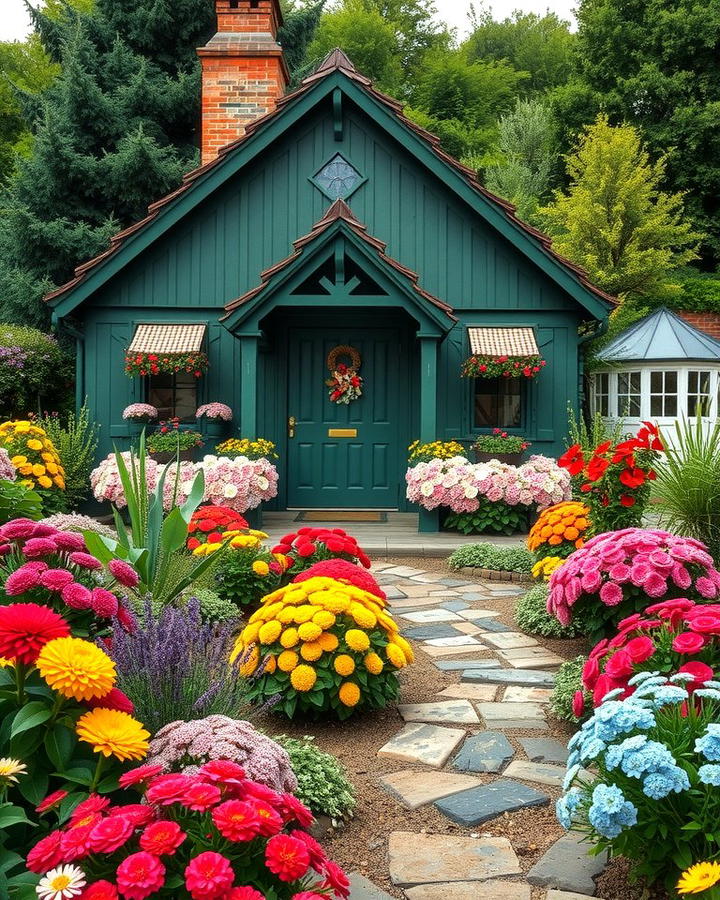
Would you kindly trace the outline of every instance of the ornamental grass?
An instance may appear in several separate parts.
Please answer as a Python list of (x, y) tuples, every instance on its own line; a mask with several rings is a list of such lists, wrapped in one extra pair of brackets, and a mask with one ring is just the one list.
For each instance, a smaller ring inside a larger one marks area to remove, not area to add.
[(353, 585), (325, 577), (315, 577), (302, 582), (291, 584), (267, 596), (237, 640), (231, 659), (240, 661), (240, 673), (250, 679), (249, 698), (257, 703), (272, 702), (274, 709), (289, 717), (328, 714), (345, 720), (358, 708), (383, 708), (398, 697), (397, 671), (414, 661), (412, 650), (388, 612), (386, 601)]
[(565, 501), (551, 506), (542, 511), (530, 531), (527, 543), (528, 549), (535, 553), (537, 559), (547, 556), (566, 557), (584, 545), (586, 533), (590, 525), (589, 514), (589, 507), (578, 501)]

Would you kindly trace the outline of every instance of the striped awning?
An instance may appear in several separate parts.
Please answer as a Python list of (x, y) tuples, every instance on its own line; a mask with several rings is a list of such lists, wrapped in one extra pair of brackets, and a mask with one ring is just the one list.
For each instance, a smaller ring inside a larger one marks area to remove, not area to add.
[(127, 352), (165, 354), (169, 355), (200, 352), (207, 328), (206, 324), (164, 324), (144, 324), (138, 325), (129, 348)]
[(472, 354), (494, 356), (524, 357), (540, 355), (533, 328), (529, 327), (468, 327), (468, 333), (470, 349)]

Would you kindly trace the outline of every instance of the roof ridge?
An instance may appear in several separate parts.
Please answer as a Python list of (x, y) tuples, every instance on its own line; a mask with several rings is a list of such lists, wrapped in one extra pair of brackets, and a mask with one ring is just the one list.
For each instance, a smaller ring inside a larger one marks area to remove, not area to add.
[(322, 61), (315, 68), (313, 74), (326, 71), (331, 71), (342, 68), (352, 72), (357, 72), (356, 68), (345, 52), (341, 48), (337, 47), (328, 53)]

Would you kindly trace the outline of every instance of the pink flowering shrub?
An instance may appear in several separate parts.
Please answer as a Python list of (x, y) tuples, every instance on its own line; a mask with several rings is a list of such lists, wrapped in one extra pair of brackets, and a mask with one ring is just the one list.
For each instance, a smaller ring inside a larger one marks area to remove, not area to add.
[(576, 612), (581, 611), (590, 636), (597, 639), (614, 634), (618, 623), (636, 613), (643, 612), (650, 603), (683, 597), (701, 603), (715, 600), (720, 592), (720, 573), (715, 568), (705, 545), (694, 539), (675, 536), (665, 531), (635, 528), (598, 535), (568, 557), (565, 563), (553, 572), (549, 584), (548, 611), (564, 625), (568, 625)]
[(0, 527), (0, 603), (24, 602), (45, 605), (61, 615), (78, 635), (96, 633), (116, 619), (126, 628), (133, 628), (133, 621), (118, 594), (123, 595), (138, 584), (139, 578), (134, 568), (125, 562), (113, 559), (106, 567), (88, 551), (83, 536), (74, 532), (65, 532), (46, 524), (24, 519), (16, 519)]
[(110, 538), (117, 539), (117, 534), (111, 527), (102, 524), (92, 517), (72, 512), (74, 513), (58, 513), (40, 520), (41, 523), (52, 526), (61, 531), (67, 531), (81, 533), (85, 531), (91, 531)]
[(187, 501), (193, 486), (197, 473), (196, 465), (190, 461), (180, 461), (178, 478), (178, 464), (174, 462), (160, 467), (158, 478), (164, 469), (165, 479), (163, 485), (163, 507), (166, 512), (170, 511), (174, 506), (181, 506)]
[(232, 420), (233, 414), (231, 408), (225, 404), (217, 402), (214, 402), (202, 405), (196, 410), (196, 420), (205, 417), (210, 420), (219, 420), (228, 422)]
[(133, 420), (141, 422), (148, 422), (158, 418), (158, 409), (151, 405), (146, 403), (134, 403), (126, 407), (122, 414), (123, 419), (128, 420)]
[[(108, 455), (91, 473), (90, 480), (93, 494), (98, 501), (109, 501), (119, 508), (125, 507), (127, 503), (119, 472), (115, 452)], [(157, 462), (148, 455), (145, 461), (147, 486), (149, 495), (155, 489), (160, 475), (160, 467)], [(121, 455), (129, 471), (132, 465), (130, 452), (125, 452)]]
[(278, 472), (274, 465), (266, 458), (251, 460), (243, 456), (230, 457), (206, 455), (201, 462), (196, 464), (196, 469), (204, 471), (205, 487), (204, 501), (229, 507), (240, 513), (256, 508), (263, 502), (271, 499), (277, 495)]
[(4, 447), (0, 447), (0, 480), (15, 481), (17, 476), (17, 472), (15, 467), (10, 460), (10, 456), (8, 452)]
[(256, 730), (249, 722), (215, 714), (199, 720), (171, 722), (160, 729), (150, 743), (147, 760), (148, 764), (161, 766), (164, 772), (181, 772), (187, 775), (194, 775), (204, 763), (216, 759), (229, 759), (242, 766), (248, 777), (277, 791), (293, 793), (297, 790), (297, 780), (293, 772), (288, 754), (279, 744)]
[(483, 499), (493, 503), (504, 503), (510, 506), (535, 506), (541, 509), (570, 498), (570, 476), (548, 457), (535, 455), (519, 468), (495, 460), (473, 464), (463, 457), (453, 457), (449, 459), (435, 459), (420, 463), (408, 469), (406, 475), (408, 499), (429, 510), (444, 506), (457, 514), (477, 511)]

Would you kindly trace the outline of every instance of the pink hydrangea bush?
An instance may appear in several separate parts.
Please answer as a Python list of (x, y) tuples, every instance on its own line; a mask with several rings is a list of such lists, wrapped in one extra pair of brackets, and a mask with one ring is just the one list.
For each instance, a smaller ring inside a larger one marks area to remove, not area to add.
[(568, 625), (579, 611), (591, 637), (598, 639), (612, 636), (619, 623), (653, 603), (682, 597), (702, 603), (716, 599), (720, 592), (720, 576), (705, 545), (695, 539), (679, 537), (660, 530), (631, 528), (597, 535), (572, 554), (562, 566), (554, 571), (549, 581), (548, 611), (564, 625)]
[(493, 503), (504, 503), (510, 506), (535, 506), (540, 509), (571, 498), (570, 477), (553, 459), (535, 454), (521, 467), (510, 466), (497, 460), (472, 464), (464, 457), (453, 457), (449, 459), (436, 459), (420, 463), (408, 469), (406, 475), (408, 499), (429, 510), (445, 506), (455, 513), (475, 512), (483, 498)]
[(126, 407), (123, 412), (122, 417), (126, 420), (133, 420), (143, 422), (147, 422), (158, 418), (158, 409), (151, 405), (146, 403), (134, 403)]
[(196, 464), (196, 468), (203, 471), (205, 480), (205, 502), (226, 506), (240, 513), (256, 508), (263, 502), (271, 499), (277, 495), (278, 472), (274, 465), (266, 458), (251, 460), (243, 456), (231, 457), (206, 455), (201, 462)]
[(17, 472), (10, 459), (9, 453), (4, 447), (0, 447), (0, 480), (15, 481), (17, 476)]
[(169, 511), (175, 506), (182, 506), (187, 500), (191, 492), (197, 473), (196, 465), (190, 461), (180, 461), (178, 474), (178, 464), (173, 462), (159, 468), (158, 478), (165, 471), (165, 479), (163, 485), (163, 506), (165, 511)]
[(151, 740), (147, 760), (148, 765), (161, 766), (164, 772), (180, 772), (187, 775), (195, 775), (201, 766), (212, 760), (226, 758), (242, 766), (249, 778), (280, 792), (294, 793), (297, 788), (297, 780), (293, 772), (288, 754), (278, 743), (259, 732), (248, 721), (232, 719), (224, 715), (214, 714), (202, 719), (191, 721), (174, 721), (161, 728)]
[(210, 420), (219, 420), (228, 422), (232, 420), (233, 414), (231, 408), (225, 404), (217, 402), (214, 402), (202, 405), (196, 410), (196, 420), (205, 417)]
[[(91, 486), (95, 499), (99, 501), (109, 501), (120, 509), (126, 506), (127, 502), (121, 480), (115, 453), (110, 453), (92, 472), (90, 478)], [(160, 467), (156, 461), (147, 455), (145, 463), (148, 494), (152, 493), (157, 485), (160, 474)], [(121, 454), (127, 468), (131, 472), (132, 465), (130, 452), (126, 451)]]

